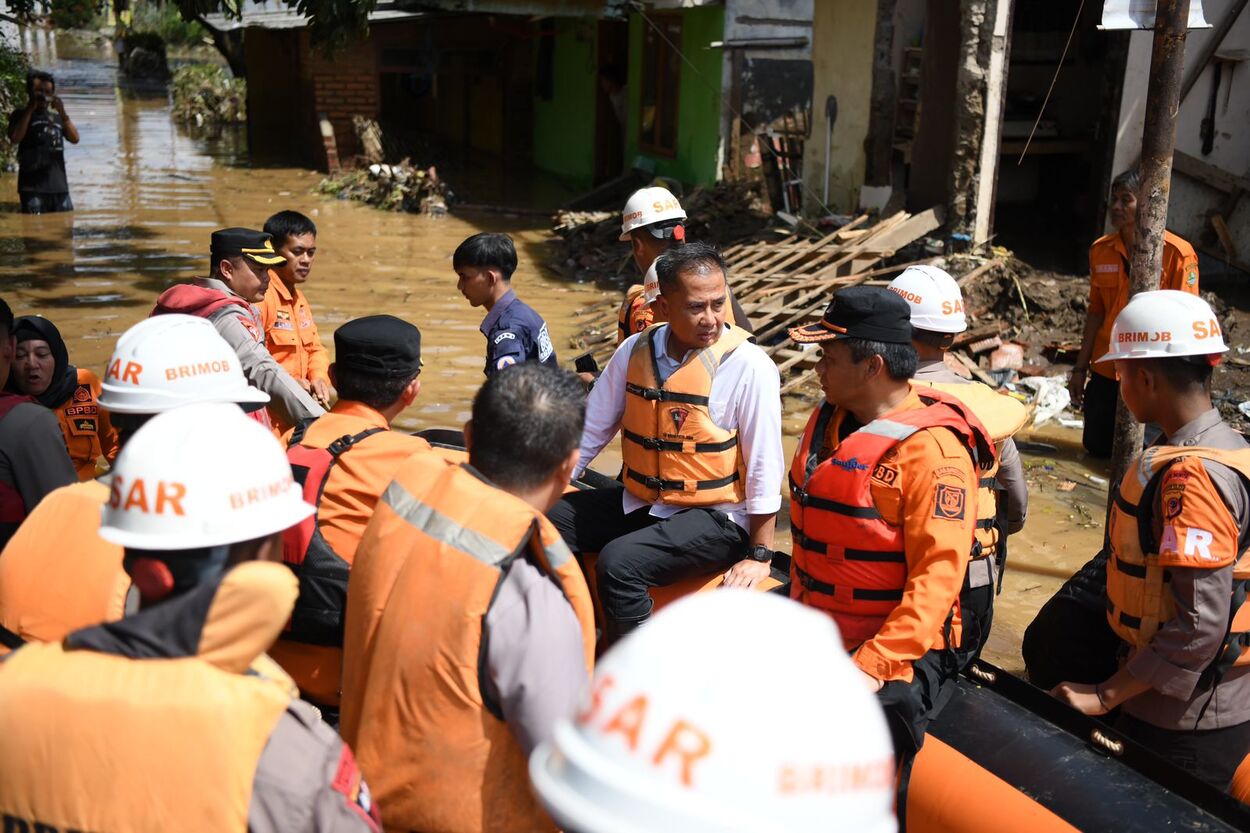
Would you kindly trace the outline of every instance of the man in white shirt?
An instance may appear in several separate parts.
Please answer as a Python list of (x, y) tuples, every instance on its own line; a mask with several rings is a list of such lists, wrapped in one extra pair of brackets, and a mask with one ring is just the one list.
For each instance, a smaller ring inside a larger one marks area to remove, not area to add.
[(780, 382), (776, 366), (743, 329), (726, 325), (727, 291), (724, 260), (713, 247), (697, 242), (672, 249), (658, 264), (660, 323), (623, 341), (589, 395), (578, 469), (579, 474), (621, 430), (624, 464), (623, 487), (568, 494), (548, 515), (574, 553), (599, 553), (596, 566), (598, 593), (606, 620), (605, 639), (611, 644), (649, 618), (652, 605), (648, 589), (724, 569), (726, 586), (751, 587), (769, 574), (776, 516), (785, 464), (781, 441)]

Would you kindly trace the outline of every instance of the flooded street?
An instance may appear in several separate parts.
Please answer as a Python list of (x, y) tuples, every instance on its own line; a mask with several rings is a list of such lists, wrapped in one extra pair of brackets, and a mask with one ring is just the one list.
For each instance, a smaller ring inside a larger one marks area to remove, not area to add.
[[(17, 314), (39, 313), (56, 323), (66, 338), (72, 362), (101, 372), (117, 335), (149, 313), (157, 294), (169, 285), (206, 271), (209, 232), (233, 224), (258, 227), (276, 210), (295, 209), (312, 216), (319, 227), (317, 260), (307, 290), (327, 346), (337, 325), (353, 317), (385, 312), (410, 320), (422, 329), (425, 366), (419, 400), (398, 422), (407, 429), (461, 425), (482, 379), (483, 338), (477, 329), (482, 317), (457, 292), (449, 257), (461, 239), (480, 230), (507, 231), (516, 239), (520, 261), (515, 281), (519, 293), (545, 316), (562, 361), (571, 364), (570, 338), (579, 327), (574, 312), (611, 294), (597, 288), (558, 282), (540, 267), (549, 233), (542, 218), (497, 215), (429, 217), (389, 213), (313, 193), (321, 174), (297, 168), (249, 168), (241, 129), (215, 139), (194, 139), (172, 122), (165, 89), (135, 90), (118, 84), (111, 46), (56, 41), (42, 31), (23, 37), (33, 62), (54, 72), (68, 112), (79, 128), (83, 142), (65, 149), (75, 213), (32, 217), (17, 213), (16, 174), (0, 174), (0, 290)], [(987, 657), (1011, 670), (1020, 670), (1019, 647), (1024, 627), (1066, 576), (1090, 558), (1101, 545), (1106, 470), (1083, 463), (1073, 449), (1076, 433), (1054, 429), (1036, 438), (1058, 448), (1024, 455), (1031, 485), (1031, 505), (1026, 530), (1011, 539), (1008, 572)], [(812, 403), (792, 398), (786, 402), (787, 453), (792, 451)], [(620, 460), (615, 452), (606, 452), (595, 467), (615, 475)], [(777, 547), (789, 547), (785, 524)]]
[(477, 328), (485, 312), (473, 309), (456, 290), (450, 255), (462, 239), (481, 230), (505, 231), (515, 236), (520, 264), (514, 279), (519, 294), (546, 316), (559, 356), (572, 360), (567, 344), (575, 328), (574, 311), (607, 295), (592, 287), (572, 286), (547, 278), (538, 267), (548, 235), (543, 221), (498, 215), (429, 217), (390, 213), (313, 193), (322, 175), (299, 168), (248, 168), (243, 130), (230, 131), (216, 140), (194, 139), (172, 121), (165, 89), (136, 90), (118, 84), (111, 46), (57, 41), (43, 30), (22, 39), (34, 63), (55, 73), (67, 111), (81, 132), (81, 144), (66, 147), (67, 170), (76, 212), (60, 215), (28, 216), (17, 213), (16, 174), (0, 174), (0, 291), (17, 314), (38, 313), (51, 319), (64, 333), (72, 362), (101, 372), (118, 334), (148, 314), (158, 293), (169, 285), (207, 271), (209, 235), (214, 229), (234, 225), (259, 228), (276, 210), (294, 209), (310, 215), (318, 225), (318, 255), (306, 289), (324, 340), (331, 348), (333, 330), (344, 321), (367, 314), (390, 313), (414, 322), (422, 331), (425, 366), (421, 396), (399, 422), (409, 428), (462, 425), (480, 382), (485, 340)]

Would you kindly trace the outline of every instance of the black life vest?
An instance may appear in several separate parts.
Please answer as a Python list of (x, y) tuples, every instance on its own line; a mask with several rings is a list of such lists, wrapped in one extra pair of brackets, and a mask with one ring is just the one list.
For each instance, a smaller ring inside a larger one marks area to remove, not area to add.
[[(283, 559), (299, 579), (299, 596), (282, 638), (315, 645), (342, 646), (344, 619), (350, 564), (330, 546), (320, 531), (318, 512), (283, 534)], [(307, 430), (314, 420), (301, 421), (294, 430), (288, 444), (287, 453), (295, 481), (301, 485), (305, 501), (319, 509), (322, 495), (331, 472), (342, 454), (368, 437), (387, 429), (376, 427), (340, 437), (325, 448), (314, 448), (300, 444)]]

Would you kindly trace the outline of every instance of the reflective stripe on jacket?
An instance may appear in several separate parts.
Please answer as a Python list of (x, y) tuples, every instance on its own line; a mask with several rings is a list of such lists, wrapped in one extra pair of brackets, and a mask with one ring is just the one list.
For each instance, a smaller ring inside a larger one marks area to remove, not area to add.
[(466, 465), (450, 465), (431, 454), (410, 457), (382, 497), (353, 567), (347, 623), (341, 730), (358, 754), (389, 829), (440, 831), (530, 831), (555, 829), (529, 790), (525, 753), (505, 721), (500, 705), (487, 696), (483, 624), (507, 568), (516, 558), (527, 558), (561, 587), (580, 624), (587, 663), (591, 668), (595, 637), (591, 599), (579, 565), (547, 519), (525, 502), (492, 486)]

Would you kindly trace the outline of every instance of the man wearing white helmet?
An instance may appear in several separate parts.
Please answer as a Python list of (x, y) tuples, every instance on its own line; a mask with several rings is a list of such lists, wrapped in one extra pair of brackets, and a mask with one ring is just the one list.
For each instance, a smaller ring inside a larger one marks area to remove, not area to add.
[[(68, 485), (49, 494), (23, 523), (0, 555), (0, 640), (10, 649), (25, 640), (54, 642), (76, 629), (122, 618), (131, 581), (122, 568), (122, 548), (99, 537), (100, 509), (108, 499), (108, 486), (99, 480)], [(110, 411), (122, 445), (153, 415), (195, 402), (234, 402), (248, 412), (263, 408), (269, 397), (247, 384), (233, 350), (206, 319), (173, 314), (143, 320), (122, 334), (105, 370), (100, 402)]]
[[(663, 322), (663, 317), (657, 318), (655, 302), (660, 293), (655, 263), (665, 252), (687, 240), (685, 222), (687, 215), (675, 196), (664, 187), (655, 186), (640, 189), (630, 196), (622, 213), (622, 231), (618, 240), (630, 243), (635, 264), (644, 276), (643, 283), (631, 285), (627, 290), (618, 315), (617, 343), (655, 323)], [(729, 305), (726, 316), (727, 323), (740, 326), (751, 332), (749, 320), (728, 287)]]
[[(1098, 361), (1114, 364), (1124, 402), (1138, 421), (1158, 424), (1166, 437), (1137, 456), (1117, 488), (1108, 526), (1109, 557), (1100, 554), (1105, 570), (1105, 620), (1118, 638), (1119, 654), (1127, 657), (1108, 678), (1061, 682), (1051, 693), (1088, 715), (1101, 715), (1120, 707), (1116, 728), (1196, 776), (1224, 790), (1250, 749), (1250, 609), (1244, 604), (1250, 567), (1245, 556), (1250, 544), (1250, 444), (1222, 420), (1209, 395), (1212, 369), (1228, 349), (1213, 311), (1203, 299), (1180, 291), (1163, 290), (1136, 294), (1115, 319), (1108, 353)], [(1059, 612), (1048, 603), (1038, 620), (1065, 618), (1072, 624), (1051, 633), (1068, 642), (1080, 638), (1068, 628), (1090, 620), (1070, 605)], [(1071, 651), (1079, 646), (1056, 644), (1055, 651)]]
[(299, 584), (280, 560), (281, 533), (314, 511), (304, 500), (281, 447), (269, 432), (232, 405), (200, 403), (155, 416), (134, 434), (116, 461), (100, 535), (125, 549), (124, 564), (140, 592), (140, 611), (119, 621), (73, 632), (60, 642), (27, 645), (6, 657), (0, 679), (0, 813), (11, 830), (121, 830), (378, 831), (377, 814), (350, 751), (309, 705), (295, 699), (290, 680), (262, 655), (288, 621)]
[(933, 265), (910, 266), (891, 282), (888, 288), (908, 302), (911, 311), (912, 341), (918, 360), (913, 380), (957, 396), (978, 416), (998, 446), (998, 467), (982, 474), (978, 497), (977, 552), (968, 568), (961, 600), (963, 611), (964, 642), (959, 651), (968, 662), (983, 648), (991, 627), (993, 598), (1006, 557), (1006, 537), (1023, 529), (1028, 505), (1027, 485), (1019, 455), (1011, 435), (1025, 423), (1028, 412), (1020, 402), (962, 377), (949, 368), (944, 359), (957, 334), (967, 330), (967, 318), (959, 285), (947, 272)]
[[(530, 778), (543, 804), (566, 833), (810, 833), (834, 831), (894, 833), (894, 772), (891, 739), (880, 707), (860, 683), (834, 623), (828, 618), (773, 595), (733, 590), (690, 596), (663, 610), (649, 627), (632, 634), (603, 657), (579, 714), (558, 724), (552, 740), (535, 749), (530, 761)], [(749, 716), (771, 702), (785, 702), (787, 712), (803, 718), (775, 723)]]

